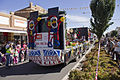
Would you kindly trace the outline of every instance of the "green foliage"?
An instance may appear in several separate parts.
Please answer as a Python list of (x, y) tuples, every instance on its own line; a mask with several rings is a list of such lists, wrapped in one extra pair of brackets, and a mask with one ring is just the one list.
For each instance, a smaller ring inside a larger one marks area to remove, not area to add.
[(91, 25), (91, 29), (90, 29), (93, 34), (94, 32), (97, 36), (99, 41), (100, 39), (101, 38), (103, 34), (109, 26), (113, 24), (113, 22), (109, 22), (111, 19), (113, 15), (115, 7), (115, 0), (92, 0), (90, 4), (90, 8), (92, 13), (92, 18), (90, 19)]
[[(97, 48), (98, 45), (96, 45), (94, 49), (93, 48), (91, 53), (90, 51), (90, 53), (86, 55), (86, 60), (82, 62), (81, 63), (83, 64), (82, 69), (82, 71), (78, 70), (79, 69), (71, 71), (69, 76), (69, 80), (95, 80), (95, 76), (97, 61), (97, 51), (98, 53)], [(98, 80), (120, 80), (120, 75), (117, 73), (120, 72), (120, 70), (119, 70), (117, 62), (114, 61), (110, 55), (105, 53), (105, 50), (103, 50), (101, 51), (100, 52), (99, 64), (98, 71)]]
[(91, 72), (87, 73), (89, 72), (84, 72), (76, 70), (72, 70), (74, 71), (71, 71), (69, 76), (69, 80), (92, 80), (92, 77), (89, 75), (95, 75), (90, 73)]
[(118, 34), (116, 30), (113, 30), (111, 33), (111, 37), (117, 37), (117, 33)]

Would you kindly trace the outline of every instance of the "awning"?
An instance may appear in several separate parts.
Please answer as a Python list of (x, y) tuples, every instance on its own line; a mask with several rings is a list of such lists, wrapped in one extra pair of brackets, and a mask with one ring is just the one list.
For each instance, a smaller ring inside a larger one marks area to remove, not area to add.
[(18, 33), (27, 33), (27, 31), (18, 30), (6, 29), (0, 29), (0, 32), (5, 32)]

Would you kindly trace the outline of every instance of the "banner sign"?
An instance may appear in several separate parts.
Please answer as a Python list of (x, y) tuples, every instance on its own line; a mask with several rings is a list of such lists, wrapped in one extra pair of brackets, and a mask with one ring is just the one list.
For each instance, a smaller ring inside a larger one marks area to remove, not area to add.
[[(48, 47), (48, 33), (37, 33), (36, 37), (35, 46), (36, 49), (41, 48), (51, 48), (52, 49), (54, 47)], [(53, 35), (52, 35), (49, 37), (53, 37)], [(52, 43), (53, 45), (53, 41), (52, 39)]]
[(37, 63), (41, 65), (52, 65), (59, 64), (63, 62), (61, 59), (62, 54), (61, 56), (61, 50), (51, 49), (42, 49), (40, 50), (30, 50), (29, 53), (29, 59), (36, 63)]
[(17, 26), (26, 28), (27, 26), (27, 21), (26, 21), (15, 19), (14, 23), (16, 27)]

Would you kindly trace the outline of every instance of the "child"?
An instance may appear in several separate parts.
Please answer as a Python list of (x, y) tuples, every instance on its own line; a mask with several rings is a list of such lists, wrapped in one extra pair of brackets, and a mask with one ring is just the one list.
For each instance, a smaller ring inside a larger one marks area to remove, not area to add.
[(14, 54), (14, 64), (17, 64), (18, 62), (18, 52), (16, 48), (15, 47)]
[(24, 54), (25, 50), (22, 48), (20, 52), (21, 60), (23, 63), (24, 59)]
[(24, 62), (26, 60), (27, 56), (27, 46), (25, 42), (24, 42), (23, 46), (24, 52)]

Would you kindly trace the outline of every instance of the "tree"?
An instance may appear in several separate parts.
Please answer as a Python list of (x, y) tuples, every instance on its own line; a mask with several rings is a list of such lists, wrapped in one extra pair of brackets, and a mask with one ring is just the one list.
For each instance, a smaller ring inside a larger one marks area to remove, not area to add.
[(96, 34), (99, 41), (100, 39), (101, 38), (103, 34), (109, 26), (113, 24), (113, 22), (110, 22), (111, 19), (113, 15), (115, 7), (115, 0), (92, 0), (90, 4), (90, 8), (92, 13), (92, 18), (90, 19), (91, 25), (91, 30), (90, 28), (91, 32), (92, 32)]
[(114, 37), (115, 36), (116, 38), (117, 34), (118, 34), (116, 30), (112, 30), (114, 31), (111, 31), (111, 37)]
[(111, 19), (113, 15), (115, 7), (115, 0), (92, 0), (90, 4), (90, 8), (92, 13), (92, 18), (90, 19), (91, 25), (91, 29), (90, 27), (91, 32), (96, 34), (99, 41), (98, 57), (97, 63), (96, 72), (95, 80), (97, 80), (98, 68), (99, 59), (100, 49), (100, 40), (103, 34), (109, 26), (113, 24), (113, 22), (110, 22)]

